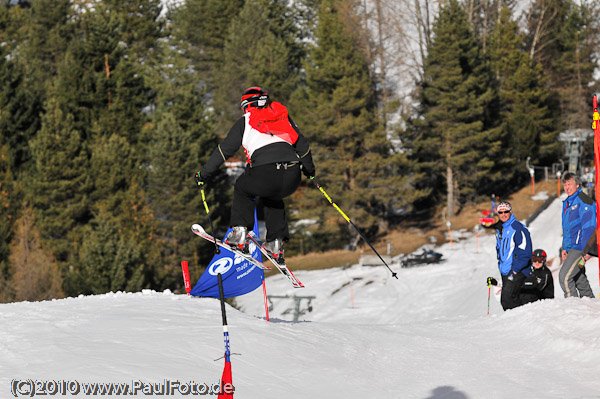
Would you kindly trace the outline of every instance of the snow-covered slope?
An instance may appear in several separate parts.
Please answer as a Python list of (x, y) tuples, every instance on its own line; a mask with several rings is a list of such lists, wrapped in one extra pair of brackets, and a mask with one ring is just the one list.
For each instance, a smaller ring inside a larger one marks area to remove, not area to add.
[[(475, 236), (435, 249), (444, 254), (444, 263), (407, 269), (396, 268), (399, 279), (393, 279), (385, 267), (353, 267), (296, 273), (308, 288), (295, 290), (279, 275), (267, 279), (268, 294), (313, 296), (312, 311), (300, 315), (300, 322), (292, 322), (291, 299), (274, 299), (270, 322), (266, 322), (261, 289), (237, 299), (244, 313), (227, 306), (230, 337), (232, 356), (233, 380), (238, 398), (535, 398), (600, 398), (597, 380), (600, 351), (600, 302), (590, 299), (563, 299), (557, 284), (557, 299), (530, 304), (505, 313), (492, 297), (489, 317), (486, 276), (498, 276), (492, 234), (479, 237), (478, 252)], [(78, 396), (57, 394), (56, 397), (127, 397), (131, 395), (85, 395), (83, 383), (114, 382), (140, 387), (149, 384), (209, 384), (218, 382), (223, 366), (223, 342), (219, 301), (146, 291), (139, 293), (119, 293), (33, 303), (0, 304), (0, 398), (13, 397), (11, 391), (22, 379), (77, 383), (80, 388)], [(560, 245), (560, 204), (557, 199), (530, 227), (535, 247), (545, 248), (552, 257)], [(588, 275), (594, 291), (598, 294), (598, 263), (595, 258), (588, 263)], [(176, 388), (172, 394), (154, 397), (193, 397), (201, 395), (183, 395)], [(138, 389), (137, 397), (153, 397)], [(301, 309), (306, 310), (308, 300), (302, 300)]]
[[(427, 266), (402, 268), (398, 265), (391, 265), (398, 274), (398, 280), (393, 279), (390, 273), (384, 266), (374, 267), (363, 267), (356, 265), (346, 269), (341, 268), (312, 272), (294, 272), (307, 287), (300, 290), (293, 289), (283, 276), (277, 275), (266, 280), (268, 295), (286, 295), (317, 296), (311, 302), (313, 312), (303, 314), (299, 320), (322, 321), (333, 321), (345, 323), (393, 323), (462, 316), (476, 317), (487, 314), (487, 300), (488, 292), (486, 281), (488, 276), (499, 278), (495, 248), (495, 237), (492, 230), (480, 232), (479, 240), (472, 232), (469, 238), (434, 248), (443, 255), (443, 262)], [(534, 248), (544, 248), (549, 255), (549, 263), (557, 276), (559, 265), (558, 255), (561, 244), (561, 200), (556, 200), (529, 226)], [(236, 300), (246, 313), (264, 317), (265, 313), (262, 290), (257, 290)], [(273, 299), (270, 316), (287, 320), (293, 320), (293, 299)], [(598, 268), (596, 260), (590, 260), (587, 273), (591, 281), (598, 281)], [(491, 313), (502, 313), (502, 309), (496, 300), (490, 303)], [(562, 292), (556, 280), (555, 295), (562, 297)], [(308, 300), (301, 302), (302, 310), (306, 310)], [(547, 197), (539, 194), (540, 205)], [(592, 283), (592, 287), (598, 287), (598, 283)], [(454, 237), (460, 236), (455, 232)]]

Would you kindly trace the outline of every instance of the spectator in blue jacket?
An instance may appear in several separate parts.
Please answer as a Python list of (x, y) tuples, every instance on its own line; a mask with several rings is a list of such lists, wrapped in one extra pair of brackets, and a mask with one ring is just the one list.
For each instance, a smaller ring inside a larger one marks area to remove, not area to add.
[(504, 310), (511, 309), (521, 305), (519, 294), (524, 281), (531, 273), (532, 243), (529, 231), (524, 225), (515, 218), (512, 212), (512, 205), (508, 202), (504, 201), (497, 204), (497, 211), (501, 226), (498, 230), (496, 236), (496, 247), (498, 260), (499, 270), (502, 277), (502, 283), (501, 304)]
[(559, 273), (559, 281), (565, 297), (577, 296), (595, 298), (585, 273), (585, 262), (591, 255), (582, 252), (596, 229), (596, 207), (593, 200), (580, 189), (581, 181), (576, 174), (569, 172), (563, 176), (563, 187), (568, 197), (563, 201), (562, 214), (562, 225), (563, 235), (561, 255), (563, 263)]

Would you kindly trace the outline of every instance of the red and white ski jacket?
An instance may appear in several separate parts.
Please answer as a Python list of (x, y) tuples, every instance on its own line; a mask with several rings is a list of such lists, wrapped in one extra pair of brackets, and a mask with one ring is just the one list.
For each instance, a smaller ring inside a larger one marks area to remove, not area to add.
[(270, 107), (261, 109), (251, 108), (233, 125), (225, 139), (214, 151), (202, 170), (202, 177), (208, 179), (215, 173), (221, 164), (236, 153), (239, 148), (243, 145), (247, 158), (247, 162), (252, 167), (273, 163), (300, 162), (307, 171), (314, 171), (315, 169), (308, 141), (303, 136), (296, 125), (287, 114), (285, 107), (279, 103), (273, 102)]

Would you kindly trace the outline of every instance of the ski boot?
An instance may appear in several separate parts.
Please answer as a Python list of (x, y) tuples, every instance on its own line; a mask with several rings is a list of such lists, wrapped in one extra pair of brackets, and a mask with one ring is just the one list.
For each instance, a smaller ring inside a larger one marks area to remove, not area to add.
[(224, 241), (227, 244), (240, 250), (244, 253), (249, 253), (249, 247), (247, 239), (248, 228), (244, 226), (234, 226), (231, 231), (226, 237)]
[(285, 264), (284, 256), (283, 243), (282, 239), (277, 238), (276, 240), (266, 242), (263, 247), (279, 264)]

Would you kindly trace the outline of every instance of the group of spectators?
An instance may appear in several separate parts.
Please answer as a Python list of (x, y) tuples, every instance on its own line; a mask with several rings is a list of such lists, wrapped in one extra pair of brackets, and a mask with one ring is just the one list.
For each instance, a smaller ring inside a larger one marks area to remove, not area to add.
[[(552, 275), (546, 264), (548, 254), (542, 249), (533, 250), (531, 237), (527, 227), (517, 220), (514, 216), (511, 204), (503, 200), (496, 207), (499, 221), (493, 226), (496, 230), (496, 248), (502, 288), (500, 301), (504, 310), (511, 309), (541, 299), (554, 298), (554, 285)], [(582, 191), (580, 179), (576, 174), (569, 172), (563, 175), (562, 183), (567, 196), (562, 205), (562, 224), (563, 236), (561, 254), (562, 264), (559, 274), (559, 283), (566, 297), (586, 297), (595, 298), (585, 273), (585, 262), (592, 256), (596, 256), (596, 208), (593, 199)], [(489, 277), (488, 285), (500, 285), (496, 279)]]

